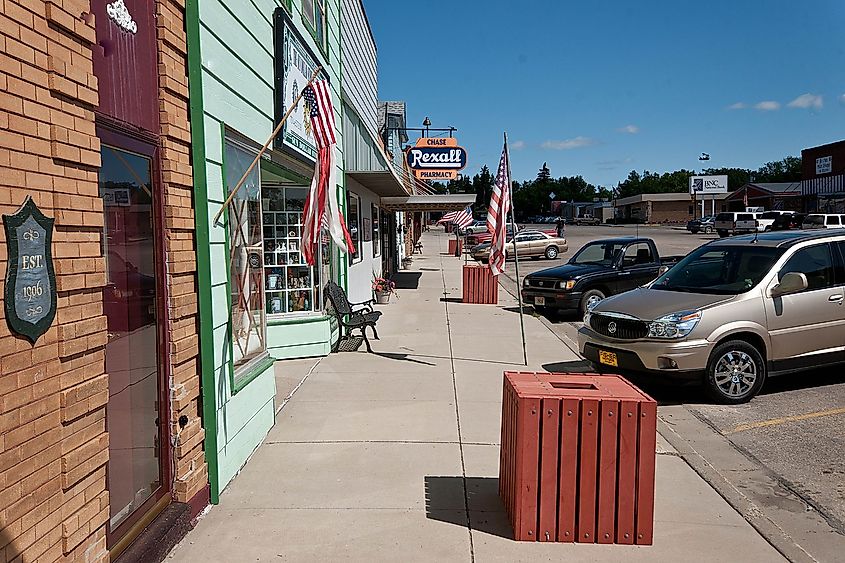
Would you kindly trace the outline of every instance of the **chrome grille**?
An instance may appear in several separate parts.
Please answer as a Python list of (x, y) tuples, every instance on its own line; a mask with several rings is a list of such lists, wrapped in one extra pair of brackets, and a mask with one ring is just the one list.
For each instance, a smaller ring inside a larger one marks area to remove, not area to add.
[(644, 321), (599, 314), (594, 314), (590, 316), (590, 324), (591, 328), (600, 334), (612, 338), (624, 340), (633, 340), (647, 337), (648, 333), (648, 323)]
[(560, 280), (529, 278), (529, 287), (534, 287), (546, 289), (552, 289), (556, 288), (557, 284)]

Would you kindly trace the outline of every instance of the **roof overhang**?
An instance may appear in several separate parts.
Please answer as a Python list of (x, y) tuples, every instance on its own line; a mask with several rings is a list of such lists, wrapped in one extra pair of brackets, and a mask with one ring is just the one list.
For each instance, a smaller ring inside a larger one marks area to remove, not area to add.
[(359, 183), (365, 188), (382, 197), (399, 196), (406, 196), (408, 192), (405, 189), (397, 175), (387, 170), (382, 171), (347, 171), (346, 175)]
[(474, 194), (433, 194), (431, 195), (418, 195), (399, 197), (383, 197), (380, 203), (381, 207), (389, 211), (439, 212), (452, 211), (459, 211), (475, 203), (476, 197)]

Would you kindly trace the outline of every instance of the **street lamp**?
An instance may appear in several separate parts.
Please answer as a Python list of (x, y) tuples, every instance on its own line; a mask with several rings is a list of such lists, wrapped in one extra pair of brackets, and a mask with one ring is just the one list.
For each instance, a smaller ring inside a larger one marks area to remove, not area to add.
[(428, 116), (426, 116), (422, 124), (425, 128), (425, 135), (423, 136), (428, 136), (429, 129), (432, 124)]

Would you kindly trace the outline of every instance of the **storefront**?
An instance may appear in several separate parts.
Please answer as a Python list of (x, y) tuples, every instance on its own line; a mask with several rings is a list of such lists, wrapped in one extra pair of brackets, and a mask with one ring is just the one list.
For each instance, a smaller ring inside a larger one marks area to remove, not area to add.
[[(275, 360), (329, 354), (333, 326), (325, 312), (321, 288), (330, 279), (346, 285), (346, 260), (327, 241), (322, 245), (316, 267), (304, 265), (299, 246), (302, 229), (302, 211), (313, 173), (316, 150), (304, 101), (299, 103), (276, 140), (249, 175), (226, 210), (222, 207), (281, 117), (319, 65), (322, 69), (318, 76), (331, 84), (336, 123), (340, 124), (338, 14), (336, 5), (323, 2), (287, 2), (273, 9), (256, 3), (202, 4), (188, 2), (188, 17), (193, 153), (198, 251), (200, 313), (203, 319), (201, 345), (206, 419), (206, 451), (217, 453), (210, 465), (212, 500), (231, 481), (274, 424)], [(339, 127), (335, 157), (337, 179), (342, 179), (342, 133)], [(338, 185), (340, 202), (346, 201), (342, 186)]]
[(804, 197), (806, 211), (811, 212), (840, 214), (845, 213), (845, 140), (802, 150), (802, 174), (801, 191)]

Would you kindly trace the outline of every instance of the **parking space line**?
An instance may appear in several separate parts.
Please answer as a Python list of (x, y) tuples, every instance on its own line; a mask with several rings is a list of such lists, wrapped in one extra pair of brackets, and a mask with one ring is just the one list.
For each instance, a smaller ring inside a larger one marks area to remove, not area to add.
[(738, 425), (732, 430), (725, 433), (726, 435), (733, 434), (750, 430), (783, 424), (789, 422), (799, 421), (841, 414), (845, 414), (845, 407), (820, 411), (791, 416), (777, 418), (753, 423)]

